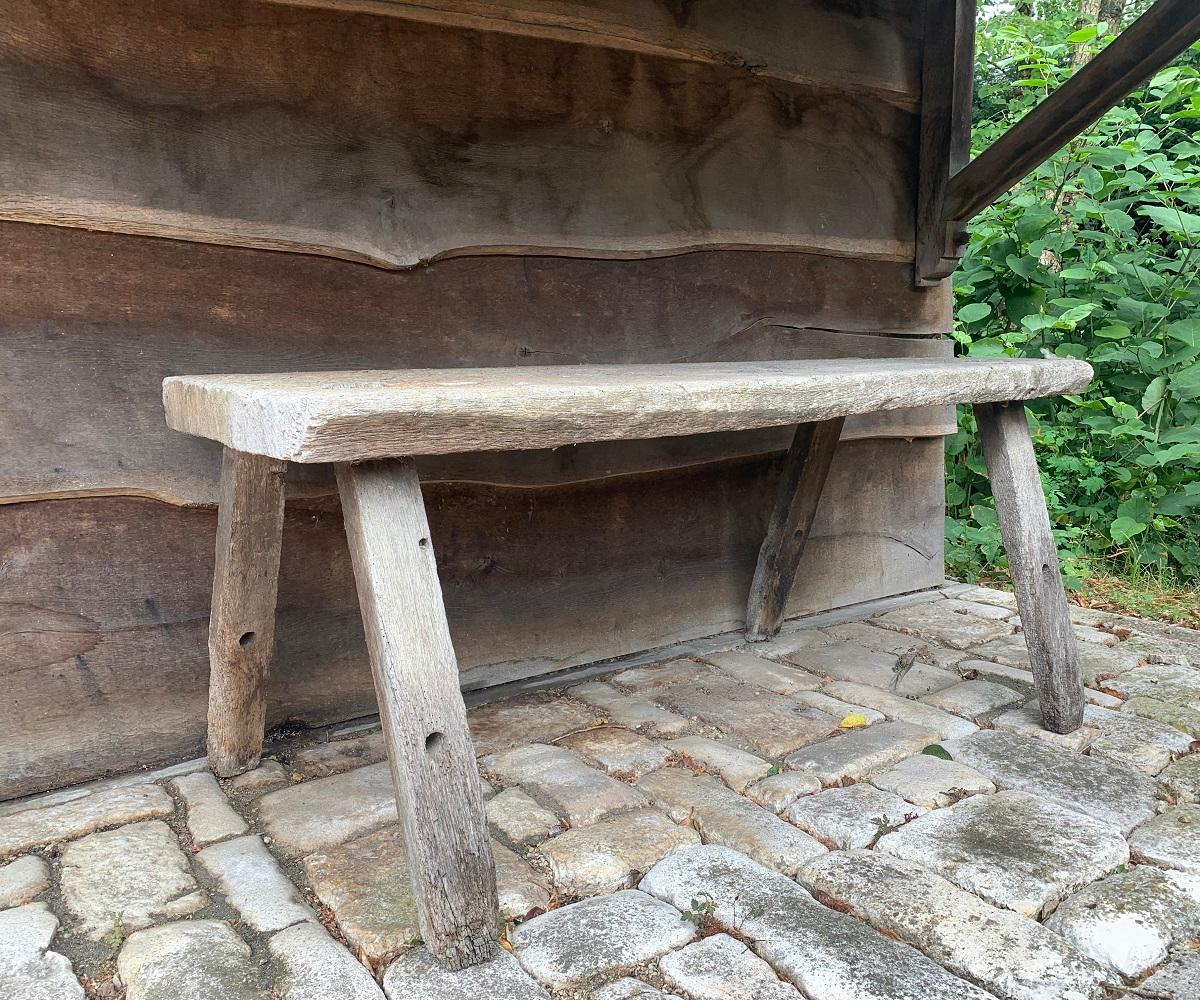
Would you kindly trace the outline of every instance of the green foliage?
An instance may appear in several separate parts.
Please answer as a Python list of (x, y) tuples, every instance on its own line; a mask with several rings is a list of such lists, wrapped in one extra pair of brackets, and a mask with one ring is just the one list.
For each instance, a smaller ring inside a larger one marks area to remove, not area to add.
[[(1077, 583), (1103, 560), (1105, 569), (1156, 573), (1195, 581), (1200, 575), (1200, 135), (1200, 61), (1191, 50), (974, 220), (968, 251), (954, 280), (957, 315), (954, 333), (960, 352), (973, 356), (1055, 356), (1087, 359), (1095, 368), (1096, 380), (1083, 395), (1033, 402), (1030, 415), (1060, 559), (1068, 583)], [(1070, 74), (1077, 43), (1097, 49), (1111, 38), (1108, 25), (1077, 26), (1078, 5), (1042, 3), (1037, 20), (1015, 12), (981, 18), (974, 137), (977, 150), (986, 146)], [(947, 449), (947, 559), (952, 570), (967, 578), (1004, 566), (995, 512), (971, 414), (964, 409)]]

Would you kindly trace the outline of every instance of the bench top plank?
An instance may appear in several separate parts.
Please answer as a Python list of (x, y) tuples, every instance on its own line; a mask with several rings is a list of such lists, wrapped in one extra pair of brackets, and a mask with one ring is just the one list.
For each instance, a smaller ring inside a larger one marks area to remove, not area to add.
[(1066, 359), (870, 359), (639, 365), (593, 365), (182, 376), (163, 381), (167, 423), (174, 429), (216, 440), (238, 450), (301, 463), (344, 462), (408, 455), (545, 448), (590, 441), (658, 437), (759, 428), (914, 406), (1017, 400), (1079, 391), (1091, 381), (1092, 369), (1084, 362)]

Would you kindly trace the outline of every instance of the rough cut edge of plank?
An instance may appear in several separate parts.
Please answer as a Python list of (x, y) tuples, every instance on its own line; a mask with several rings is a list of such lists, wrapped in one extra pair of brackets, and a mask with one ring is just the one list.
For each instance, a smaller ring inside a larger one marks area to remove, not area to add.
[[(496, 6), (461, 0), (433, 3), (428, 0), (265, 0), (279, 5), (358, 13), (446, 25), (616, 49), (660, 57), (720, 65), (742, 65), (745, 59), (733, 50), (724, 50), (717, 45), (705, 45), (697, 38), (674, 42), (636, 25), (613, 20), (589, 21), (545, 11), (511, 9), (508, 16), (498, 16)], [(915, 79), (910, 86), (866, 81), (855, 73), (834, 71), (819, 75), (772, 66), (745, 65), (748, 72), (763, 78), (878, 97), (907, 109), (915, 109), (919, 102), (919, 88)]]
[(1092, 379), (1092, 366), (1079, 360), (1010, 359), (977, 360), (893, 359), (657, 365), (552, 366), (524, 369), (462, 369), (188, 376), (166, 378), (163, 391), (168, 426), (241, 450), (301, 463), (365, 460), (392, 456), (544, 448), (591, 441), (670, 436), (767, 427), (914, 406), (1028, 399), (1082, 390)]
[(912, 263), (916, 242), (881, 239), (841, 238), (826, 234), (779, 234), (713, 229), (702, 232), (664, 232), (636, 247), (632, 239), (607, 239), (597, 236), (584, 246), (563, 242), (562, 234), (537, 234), (522, 242), (485, 245), (457, 245), (426, 253), (394, 254), (383, 247), (351, 239), (331, 243), (328, 232), (284, 223), (263, 223), (161, 209), (143, 209), (129, 204), (8, 194), (0, 197), (0, 220), (178, 240), (330, 257), (391, 270), (405, 270), (450, 258), (493, 255), (541, 255), (620, 260), (653, 258), (706, 250), (797, 252), (889, 262)]

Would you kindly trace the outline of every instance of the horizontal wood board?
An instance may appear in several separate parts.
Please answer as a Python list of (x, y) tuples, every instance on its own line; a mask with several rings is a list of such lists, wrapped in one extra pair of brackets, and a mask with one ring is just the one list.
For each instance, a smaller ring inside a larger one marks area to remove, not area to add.
[[(948, 357), (950, 342), (931, 336), (949, 328), (949, 298), (944, 289), (913, 290), (909, 269), (899, 264), (787, 253), (705, 252), (641, 261), (493, 257), (449, 260), (413, 271), (389, 272), (337, 260), (52, 227), (0, 222), (0, 502), (69, 495), (134, 494), (190, 504), (215, 503), (221, 449), (212, 443), (166, 428), (160, 386), (166, 376), (221, 371), (325, 370), (352, 367), (528, 366), (575, 363), (686, 362), (825, 357)], [(785, 450), (791, 431), (773, 431), (585, 445), (520, 454), (468, 454), (422, 460), (422, 477), (536, 486)], [(847, 421), (845, 438), (952, 434), (953, 414), (947, 407), (864, 416)], [(334, 492), (328, 468), (294, 469), (293, 496)]]
[[(454, 642), (467, 688), (494, 684), (739, 627), (782, 456), (743, 459), (590, 483), (520, 489), (472, 484), (426, 484), (425, 494)], [(0, 506), (0, 546), (7, 568), (0, 580), (0, 680), (5, 692), (5, 725), (0, 728), (0, 799), (197, 754), (203, 745), (207, 676), (207, 623), (216, 519), (214, 511), (129, 498), (90, 498)], [(847, 442), (839, 450), (788, 611), (792, 615), (935, 585), (942, 579), (942, 443), (936, 438), (909, 442), (878, 440)], [(275, 664), (269, 699), (269, 725), (293, 718), (314, 726), (375, 711), (343, 528), (334, 502), (290, 503), (285, 520)]]
[[(0, 40), (0, 131), (14, 139), (0, 145), (0, 218), (326, 255), (403, 268), (443, 255), (532, 251), (573, 255), (647, 256), (703, 247), (781, 248), (912, 262), (918, 117), (912, 107), (850, 87), (768, 78), (743, 65), (707, 62), (449, 24), (242, 0), (156, 0), (11, 0)], [(844, 18), (843, 30), (808, 33), (797, 20), (802, 53), (820, 48), (849, 74), (878, 60), (879, 40), (857, 28), (856, 5), (821, 4), (824, 19)], [(748, 23), (762, 30), (761, 5), (724, 5), (731, 24), (713, 23), (713, 32), (735, 36)], [(813, 8), (766, 2), (776, 22)], [(788, 34), (777, 27), (766, 32), (784, 44)]]
[(178, 376), (163, 383), (167, 423), (177, 430), (217, 440), (236, 450), (299, 462), (350, 462), (395, 456), (559, 446), (590, 441), (735, 431), (827, 420), (862, 413), (919, 406), (1028, 399), (1083, 390), (1092, 380), (1092, 366), (1075, 359), (988, 358), (984, 359), (886, 359), (881, 358), (653, 365), (578, 365), (531, 368), (467, 368)]

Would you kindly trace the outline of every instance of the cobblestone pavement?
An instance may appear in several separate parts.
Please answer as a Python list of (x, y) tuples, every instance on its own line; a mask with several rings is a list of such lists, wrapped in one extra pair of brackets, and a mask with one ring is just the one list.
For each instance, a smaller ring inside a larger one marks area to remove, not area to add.
[(1089, 698), (1084, 730), (1065, 738), (1043, 731), (1011, 594), (956, 584), (931, 598), (860, 622), (787, 633), (776, 641), (642, 666), (471, 711), (500, 886), (505, 948), (487, 965), (456, 974), (440, 970), (422, 947), (382, 739), (369, 725), (272, 743), (258, 771), (218, 782), (198, 762), (0, 805), (0, 997), (10, 1000), (100, 997), (140, 1000), (607, 1000), (674, 997), (689, 1000), (972, 1000), (1076, 1000), (1128, 995), (1189, 1000), (1200, 997), (1200, 753), (1200, 633), (1074, 608)]

